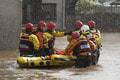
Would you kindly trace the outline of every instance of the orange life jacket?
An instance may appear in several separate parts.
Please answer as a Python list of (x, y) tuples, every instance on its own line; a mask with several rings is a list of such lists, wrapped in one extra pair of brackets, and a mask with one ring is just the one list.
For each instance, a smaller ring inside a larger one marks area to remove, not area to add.
[(43, 33), (41, 32), (37, 32), (35, 35), (37, 36), (40, 43), (40, 48), (44, 47), (43, 46)]
[(93, 41), (89, 40), (87, 40), (90, 46), (92, 51), (96, 51), (96, 47), (97, 47)]
[(76, 53), (74, 54), (79, 54), (83, 52), (90, 52), (91, 50), (90, 46), (86, 39), (82, 38), (78, 38), (80, 39), (73, 39), (70, 43), (65, 50), (66, 53), (71, 53), (73, 50), (73, 54)]

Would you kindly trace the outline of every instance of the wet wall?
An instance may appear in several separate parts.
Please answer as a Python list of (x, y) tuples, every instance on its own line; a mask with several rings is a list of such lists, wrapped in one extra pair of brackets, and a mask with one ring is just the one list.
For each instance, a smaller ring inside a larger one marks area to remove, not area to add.
[(18, 46), (18, 42), (19, 34), (21, 29), (22, 21), (22, 0), (0, 0), (0, 50), (16, 50)]

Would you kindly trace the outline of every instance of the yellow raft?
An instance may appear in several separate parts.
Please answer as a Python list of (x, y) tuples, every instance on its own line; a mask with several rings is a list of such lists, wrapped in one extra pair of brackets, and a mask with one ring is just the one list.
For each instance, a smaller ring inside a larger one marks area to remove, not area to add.
[(36, 67), (49, 66), (69, 66), (74, 64), (76, 59), (78, 58), (75, 56), (61, 55), (55, 54), (50, 57), (52, 58), (48, 60), (46, 55), (46, 57), (18, 57), (17, 62), (20, 67)]

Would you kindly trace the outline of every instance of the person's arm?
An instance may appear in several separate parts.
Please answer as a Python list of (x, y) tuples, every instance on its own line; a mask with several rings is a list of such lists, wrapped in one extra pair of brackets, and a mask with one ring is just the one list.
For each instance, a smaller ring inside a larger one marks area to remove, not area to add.
[(100, 37), (101, 39), (101, 34), (99, 30), (97, 30), (97, 34), (99, 38)]
[(44, 34), (43, 32), (44, 42), (44, 47), (48, 48), (48, 42), (51, 38), (52, 37), (51, 34), (50, 34), (46, 32)]
[(67, 36), (67, 41), (70, 42), (71, 42), (72, 36), (70, 35)]
[(21, 41), (21, 38), (23, 34), (24, 33), (20, 33), (19, 41), (20, 39)]
[(96, 50), (96, 46), (91, 40), (87, 40), (93, 52), (94, 51)]
[(65, 32), (61, 32), (57, 31), (58, 32), (54, 31), (53, 34), (55, 37), (63, 37)]
[(38, 39), (37, 36), (32, 34), (31, 36), (30, 34), (29, 41), (32, 42), (35, 50), (39, 50), (40, 44)]
[(78, 43), (79, 41), (75, 39), (73, 39), (67, 46), (65, 50), (65, 54), (68, 54), (72, 52), (75, 47)]

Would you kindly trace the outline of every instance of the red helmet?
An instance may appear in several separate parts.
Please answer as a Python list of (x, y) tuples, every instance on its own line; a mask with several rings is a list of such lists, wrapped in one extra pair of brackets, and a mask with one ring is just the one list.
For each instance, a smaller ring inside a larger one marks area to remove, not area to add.
[(82, 22), (78, 20), (78, 21), (75, 22), (75, 27), (80, 27), (81, 28), (83, 24)]
[(48, 22), (47, 26), (49, 30), (53, 30), (56, 26), (57, 25), (53, 22)]
[(91, 20), (91, 21), (88, 22), (88, 26), (91, 27), (95, 27), (95, 22)]
[(78, 38), (80, 35), (81, 34), (77, 32), (73, 32), (71, 36), (73, 37), (71, 38)]
[(33, 29), (33, 24), (31, 23), (27, 23), (26, 26), (26, 28), (24, 29), (32, 31)]
[(39, 21), (38, 25), (37, 23), (37, 28), (45, 27), (46, 25), (46, 23), (42, 21)]

